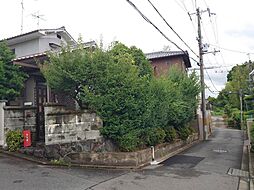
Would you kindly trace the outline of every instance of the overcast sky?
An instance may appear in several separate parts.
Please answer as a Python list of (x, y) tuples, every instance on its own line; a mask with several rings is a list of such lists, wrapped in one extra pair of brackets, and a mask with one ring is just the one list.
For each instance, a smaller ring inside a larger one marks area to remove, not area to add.
[[(81, 35), (84, 41), (94, 40), (99, 42), (102, 37), (105, 46), (116, 40), (123, 42), (129, 46), (134, 45), (142, 49), (145, 53), (163, 50), (164, 46), (169, 46), (171, 50), (178, 50), (175, 46), (171, 44), (158, 32), (150, 25), (124, 0), (29, 0), (24, 0), (23, 32), (25, 33), (38, 28), (37, 24), (38, 20), (33, 18), (31, 14), (38, 14), (43, 15), (39, 23), (39, 28), (57, 28), (65, 25), (68, 32), (76, 39)], [(254, 53), (254, 10), (253, 12), (254, 0), (196, 0), (196, 5), (202, 10), (206, 10), (208, 6), (212, 12), (217, 14), (210, 17), (206, 11), (202, 15), (202, 26), (203, 42), (211, 44), (209, 51), (213, 51), (213, 49), (220, 50), (216, 55), (210, 54), (205, 55), (204, 60), (205, 67), (216, 66), (223, 66), (220, 68), (206, 70), (214, 84), (210, 80), (206, 72), (205, 81), (212, 91), (221, 90), (225, 84), (227, 71), (231, 69), (232, 65), (241, 64), (249, 59), (254, 59), (254, 54), (247, 56), (247, 52)], [(196, 40), (197, 34), (197, 20), (193, 13), (191, 22), (187, 12), (195, 13), (195, 0), (151, 0), (168, 22), (194, 51), (198, 53), (198, 45)], [(21, 0), (10, 0), (3, 1), (0, 7), (0, 21), (1, 25), (0, 34), (0, 39), (11, 37), (21, 33)], [(173, 41), (178, 44), (181, 48), (188, 51), (191, 57), (196, 58), (194, 54), (190, 51), (164, 23), (150, 5), (147, 0), (131, 0), (135, 5), (153, 22)], [(245, 53), (240, 53), (217, 48), (212, 45), (232, 50), (240, 51)], [(206, 95), (213, 95), (207, 89)], [(196, 68), (196, 63), (192, 61), (192, 66)]]

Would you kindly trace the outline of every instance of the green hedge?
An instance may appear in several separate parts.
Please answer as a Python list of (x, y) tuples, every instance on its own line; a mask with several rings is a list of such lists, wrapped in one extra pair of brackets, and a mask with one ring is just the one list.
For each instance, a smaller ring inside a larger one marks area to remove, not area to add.
[(50, 87), (57, 91), (63, 92), (71, 96), (79, 103), (80, 107), (85, 107), (96, 111), (98, 115), (102, 118), (104, 126), (101, 130), (101, 134), (106, 138), (110, 139), (117, 144), (122, 151), (132, 151), (141, 147), (154, 145), (167, 141), (171, 141), (176, 137), (171, 126), (186, 126), (194, 117), (197, 106), (197, 97), (200, 91), (199, 81), (195, 74), (188, 75), (177, 68), (171, 68), (169, 73), (159, 78), (153, 77), (151, 65), (142, 51), (135, 47), (130, 48), (120, 43), (114, 43), (109, 49), (105, 51), (101, 49), (87, 49), (79, 48), (73, 52), (71, 49), (63, 49), (61, 54), (56, 54), (50, 55), (50, 61), (42, 66), (43, 73)]

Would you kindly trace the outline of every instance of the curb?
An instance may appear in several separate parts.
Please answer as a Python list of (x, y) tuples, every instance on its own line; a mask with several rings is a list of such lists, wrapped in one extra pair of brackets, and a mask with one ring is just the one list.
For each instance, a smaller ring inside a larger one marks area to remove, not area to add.
[(202, 142), (202, 141), (198, 139), (198, 140), (193, 141), (193, 142), (182, 147), (176, 150), (161, 158), (155, 161), (159, 162), (157, 163), (159, 164), (164, 161), (184, 151), (201, 142)]
[(241, 170), (250, 172), (249, 173), (249, 176), (246, 180), (246, 177), (239, 177), (238, 190), (254, 190), (253, 186), (252, 173), (251, 159), (250, 152), (249, 147), (250, 149), (249, 142), (247, 139), (247, 134), (246, 136), (245, 131), (243, 131), (244, 140), (243, 143), (242, 157), (241, 166)]
[[(75, 164), (71, 163), (66, 165), (67, 164), (56, 164), (52, 163), (49, 161), (45, 160), (41, 160), (34, 157), (16, 152), (11, 152), (0, 149), (0, 153), (10, 156), (14, 157), (28, 161), (38, 164), (47, 166), (56, 167), (74, 167), (89, 168), (104, 169), (108, 169), (131, 170), (137, 170), (145, 168), (145, 167), (150, 165), (150, 163), (145, 164), (138, 166), (115, 166), (95, 165), (91, 165)], [(171, 157), (184, 151), (197, 144), (201, 142), (200, 140), (195, 140), (195, 141), (180, 148), (157, 160), (158, 164), (166, 160)]]

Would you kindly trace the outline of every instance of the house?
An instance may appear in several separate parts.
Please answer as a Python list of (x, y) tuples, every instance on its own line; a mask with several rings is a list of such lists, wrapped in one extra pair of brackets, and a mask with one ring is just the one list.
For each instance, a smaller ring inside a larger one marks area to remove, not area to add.
[(35, 54), (37, 54), (52, 50), (59, 49), (61, 46), (69, 44), (71, 46), (76, 45), (77, 43), (70, 34), (66, 31), (65, 27), (60, 27), (62, 28), (52, 29), (40, 29), (19, 35), (5, 39), (4, 39), (11, 50), (15, 53), (16, 57), (17, 58)]
[[(19, 65), (24, 72), (28, 74), (28, 77), (25, 83), (23, 91), (20, 97), (16, 98), (16, 100), (5, 103), (0, 106), (0, 117), (4, 118), (0, 122), (0, 146), (4, 141), (4, 133), (9, 130), (21, 129), (22, 130), (27, 129), (31, 131), (33, 141), (44, 141), (46, 132), (45, 127), (45, 113), (44, 107), (46, 103), (55, 103), (63, 105), (70, 105), (75, 106), (75, 101), (69, 97), (63, 94), (55, 93), (47, 84), (45, 79), (40, 71), (39, 64), (47, 60), (48, 60), (47, 51), (59, 51), (64, 46), (68, 45), (72, 48), (76, 47), (77, 43), (71, 35), (66, 31), (65, 27), (55, 29), (40, 29), (5, 39), (4, 40), (13, 52), (15, 53), (16, 57), (12, 62), (17, 65)], [(84, 48), (97, 46), (95, 41), (83, 43)], [(58, 121), (60, 126), (62, 121), (59, 120), (60, 116), (56, 116)]]
[(146, 55), (147, 59), (149, 59), (152, 65), (154, 73), (155, 76), (159, 76), (167, 74), (169, 70), (172, 66), (176, 66), (177, 67), (183, 71), (187, 71), (187, 69), (191, 67), (190, 58), (189, 60), (188, 52), (176, 51), (160, 51), (156, 52), (148, 53)]

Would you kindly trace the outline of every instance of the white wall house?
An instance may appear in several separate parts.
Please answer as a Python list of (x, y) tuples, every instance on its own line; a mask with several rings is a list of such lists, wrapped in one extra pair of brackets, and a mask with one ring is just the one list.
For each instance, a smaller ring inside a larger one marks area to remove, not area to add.
[(40, 29), (19, 35), (5, 39), (4, 39), (7, 43), (7, 44), (14, 53), (15, 51), (16, 58), (22, 57), (35, 54), (41, 53), (52, 50), (58, 49), (63, 45), (69, 44), (71, 46), (75, 46), (77, 43), (70, 34), (66, 31), (65, 27), (60, 27), (62, 28), (52, 29)]

